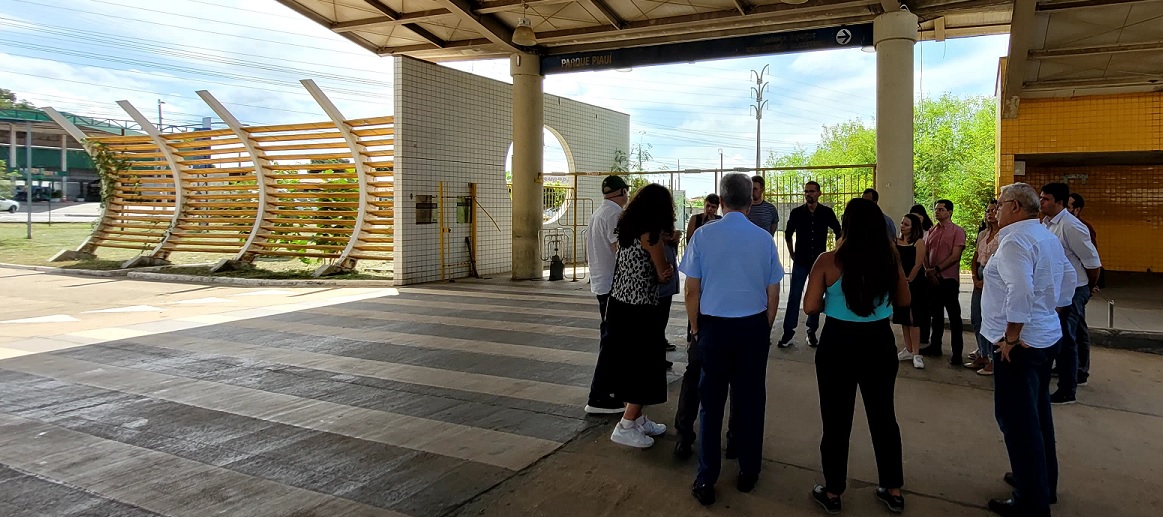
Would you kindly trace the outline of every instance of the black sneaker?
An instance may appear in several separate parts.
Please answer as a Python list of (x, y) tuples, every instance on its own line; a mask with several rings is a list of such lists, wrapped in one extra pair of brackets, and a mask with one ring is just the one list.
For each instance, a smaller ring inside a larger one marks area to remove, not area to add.
[(829, 514), (835, 515), (840, 513), (842, 508), (841, 499), (838, 497), (832, 498), (828, 496), (824, 487), (820, 485), (816, 485), (812, 490), (811, 494), (813, 499), (822, 506), (825, 511)]
[(748, 493), (754, 489), (758, 479), (758, 475), (753, 474), (749, 475), (740, 474), (737, 480), (737, 488), (739, 492)]
[(904, 500), (903, 496), (895, 496), (890, 494), (888, 490), (880, 487), (877, 487), (875, 494), (876, 498), (885, 504), (892, 513), (901, 513), (904, 509)]
[(1064, 394), (1061, 390), (1059, 390), (1050, 395), (1050, 400), (1051, 404), (1060, 405), (1072, 404), (1076, 403), (1076, 397), (1072, 395), (1069, 396)]
[[(1006, 472), (1003, 476), (1003, 481), (1010, 486), (1014, 488), (1017, 488), (1015, 480), (1012, 472)], [(1049, 498), (1049, 504), (1057, 504), (1057, 496), (1053, 493)]]
[(919, 350), (919, 355), (926, 356), (938, 357), (943, 355), (942, 349), (940, 344), (939, 344), (922, 347)]
[(950, 357), (948, 362), (952, 366), (960, 368), (964, 367), (964, 364), (960, 355), (954, 355)]
[(814, 348), (818, 347), (819, 343), (818, 339), (814, 331), (808, 331), (808, 342), (809, 346)]
[(794, 336), (794, 332), (787, 332), (785, 331), (780, 339), (777, 344), (777, 348), (788, 348), (791, 344), (792, 337)]
[(693, 444), (680, 439), (676, 444), (673, 454), (678, 460), (685, 460), (690, 458), (693, 454)]
[(716, 497), (713, 485), (703, 484), (696, 482), (693, 486), (691, 492), (694, 497), (698, 500), (701, 505), (708, 506), (714, 504), (716, 500)]

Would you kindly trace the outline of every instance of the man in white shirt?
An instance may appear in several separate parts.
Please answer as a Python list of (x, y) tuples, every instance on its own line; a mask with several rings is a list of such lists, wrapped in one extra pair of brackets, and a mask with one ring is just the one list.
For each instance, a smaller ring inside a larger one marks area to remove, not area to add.
[(1098, 253), (1091, 240), (1089, 231), (1086, 226), (1066, 209), (1070, 196), (1069, 186), (1064, 183), (1051, 183), (1042, 187), (1040, 198), (1040, 208), (1046, 228), (1059, 238), (1066, 255), (1075, 271), (1072, 304), (1060, 313), (1065, 334), (1062, 349), (1057, 360), (1059, 378), (1057, 391), (1050, 397), (1053, 404), (1070, 404), (1076, 402), (1076, 391), (1079, 384), (1080, 356), (1089, 357), (1089, 348), (1084, 354), (1078, 347), (1079, 333), (1084, 331), (1081, 323), (1085, 317), (1085, 307), (1097, 285), (1101, 264)]
[(1057, 309), (1071, 304), (1076, 275), (1057, 237), (1038, 223), (1039, 195), (1026, 183), (1003, 186), (999, 200), (999, 246), (984, 270), (981, 335), (997, 346), (994, 359), (995, 417), (1003, 434), (1012, 470), (1002, 478), (1014, 488), (1012, 498), (990, 500), (988, 509), (1002, 516), (1050, 517), (1049, 505), (1056, 501), (1058, 470), (1049, 388), (1051, 364), (1062, 343), (1070, 338), (1063, 333), (1064, 326), (1056, 313)]
[[(613, 175), (605, 178), (602, 183), (603, 202), (592, 214), (589, 221), (586, 242), (586, 248), (589, 270), (591, 292), (596, 295), (601, 316), (600, 333), (603, 338), (607, 331), (605, 317), (607, 304), (612, 287), (616, 258), (617, 238), (614, 232), (623, 208), (628, 200), (629, 185), (619, 176)], [(625, 410), (622, 402), (613, 399), (611, 395), (609, 361), (603, 357), (604, 350), (600, 349), (585, 411), (591, 414), (620, 414)]]

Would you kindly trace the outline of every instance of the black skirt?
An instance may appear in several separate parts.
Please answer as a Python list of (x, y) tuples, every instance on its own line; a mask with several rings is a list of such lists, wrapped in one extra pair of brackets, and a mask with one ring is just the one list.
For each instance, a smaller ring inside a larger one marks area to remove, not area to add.
[(612, 385), (616, 399), (625, 403), (645, 405), (663, 404), (667, 399), (665, 348), (657, 339), (657, 305), (629, 305), (612, 297), (608, 303), (606, 318), (607, 331), (602, 348), (608, 348), (610, 352)]
[(911, 303), (909, 307), (894, 307), (892, 323), (908, 326), (920, 326), (923, 319), (929, 315), (929, 310), (927, 298), (928, 286), (923, 271), (914, 281), (909, 283), (911, 298)]

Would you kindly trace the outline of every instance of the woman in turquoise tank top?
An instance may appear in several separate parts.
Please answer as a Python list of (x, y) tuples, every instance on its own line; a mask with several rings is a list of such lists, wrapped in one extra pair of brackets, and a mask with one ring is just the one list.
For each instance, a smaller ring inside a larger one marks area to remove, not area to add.
[(898, 364), (896, 344), (891, 325), (894, 306), (908, 307), (912, 297), (896, 249), (884, 230), (884, 215), (874, 202), (858, 198), (847, 203), (842, 218), (843, 234), (835, 250), (821, 255), (813, 266), (804, 297), (804, 311), (810, 315), (823, 312), (826, 316), (815, 359), (823, 429), (821, 455), (825, 484), (813, 487), (812, 497), (830, 513), (840, 512), (840, 497), (846, 487), (849, 442), (857, 388), (862, 392), (879, 474), (876, 497), (896, 513), (904, 510), (904, 500), (900, 489), (903, 485), (902, 447), (899, 428), (895, 417), (894, 392)]

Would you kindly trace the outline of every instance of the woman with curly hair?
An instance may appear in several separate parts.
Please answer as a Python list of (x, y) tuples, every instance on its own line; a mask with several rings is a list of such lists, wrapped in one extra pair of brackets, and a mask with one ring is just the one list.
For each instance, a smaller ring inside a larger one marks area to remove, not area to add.
[(625, 404), (625, 413), (610, 437), (613, 442), (631, 447), (646, 448), (654, 444), (653, 436), (664, 434), (667, 426), (650, 421), (643, 413), (643, 406), (665, 403), (666, 399), (666, 383), (665, 350), (657, 344), (658, 284), (668, 282), (676, 273), (665, 257), (663, 235), (674, 230), (675, 212), (672, 194), (662, 185), (650, 184), (636, 191), (619, 218), (615, 231), (618, 241), (612, 289), (606, 312), (607, 331), (600, 348), (611, 350), (614, 373), (614, 397)]
[(879, 475), (876, 497), (896, 513), (904, 510), (902, 445), (899, 427), (895, 416), (894, 393), (898, 364), (895, 337), (890, 323), (894, 306), (907, 307), (911, 301), (909, 286), (895, 247), (884, 230), (884, 215), (874, 202), (858, 198), (847, 203), (842, 218), (843, 235), (834, 250), (820, 255), (810, 272), (804, 303), (806, 314), (827, 314), (815, 359), (823, 432), (820, 448), (825, 484), (814, 486), (811, 496), (831, 514), (841, 510), (840, 496), (846, 489), (849, 444), (857, 388), (863, 397)]

